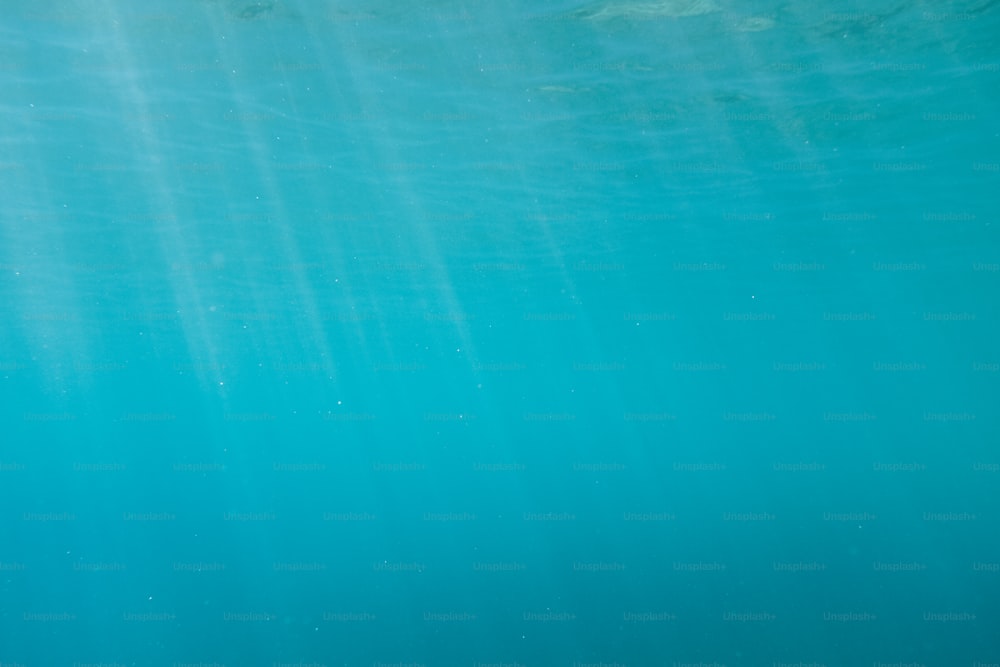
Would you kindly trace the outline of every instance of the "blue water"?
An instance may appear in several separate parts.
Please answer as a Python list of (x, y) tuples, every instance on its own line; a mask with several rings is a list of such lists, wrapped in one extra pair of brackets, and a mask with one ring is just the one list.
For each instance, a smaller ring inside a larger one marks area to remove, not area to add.
[(1000, 297), (1000, 5), (997, 1), (808, 3), (725, 0), (580, 0), (545, 3), (68, 0), (54, 3), (6, 3), (0, 37), (0, 666), (589, 666), (994, 665), (1000, 663)]

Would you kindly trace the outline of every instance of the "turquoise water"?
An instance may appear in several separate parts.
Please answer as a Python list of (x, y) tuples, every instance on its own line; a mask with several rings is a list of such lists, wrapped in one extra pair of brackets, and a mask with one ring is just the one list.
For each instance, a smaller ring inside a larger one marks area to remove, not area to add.
[(8, 5), (0, 31), (0, 627), (0, 665), (302, 666), (791, 666), (1000, 664), (1000, 428), (1000, 236), (1000, 2), (814, 4), (714, 0), (464, 3), (184, 0), (136, 3), (78, 1)]

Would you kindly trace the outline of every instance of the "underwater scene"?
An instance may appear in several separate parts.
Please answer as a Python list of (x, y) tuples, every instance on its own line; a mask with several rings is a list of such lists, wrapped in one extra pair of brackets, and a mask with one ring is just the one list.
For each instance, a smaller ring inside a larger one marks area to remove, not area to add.
[(784, 0), (579, 0), (476, 2), (461, 0), (63, 0), (6, 4), (0, 41), (0, 667), (1000, 667), (1000, 1), (795, 3)]

